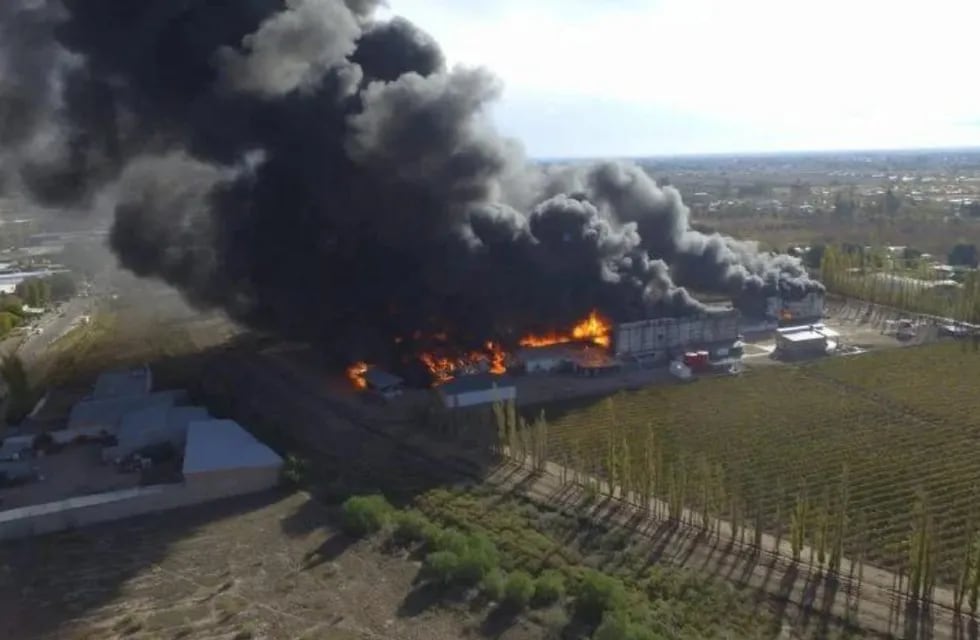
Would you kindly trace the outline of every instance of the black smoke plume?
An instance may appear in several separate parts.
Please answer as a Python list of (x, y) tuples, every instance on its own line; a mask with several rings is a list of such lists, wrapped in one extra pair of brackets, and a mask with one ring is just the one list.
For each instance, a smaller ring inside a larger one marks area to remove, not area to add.
[(677, 191), (660, 187), (637, 165), (603, 164), (585, 169), (542, 168), (527, 161), (517, 143), (499, 136), (486, 119), (486, 106), (500, 94), (500, 84), (484, 69), (448, 68), (434, 40), (407, 21), (376, 19), (377, 1), (361, 0), (6, 0), (0, 3), (0, 177), (7, 188), (70, 211), (113, 210), (111, 244), (122, 264), (141, 276), (163, 278), (198, 305), (224, 308), (238, 320), (292, 337), (318, 341), (346, 357), (384, 357), (396, 337), (449, 331), (460, 343), (512, 339), (525, 331), (569, 325), (595, 307), (618, 320), (705, 311), (683, 286), (735, 295), (798, 295), (818, 288), (796, 259), (760, 253), (752, 243), (694, 232)]

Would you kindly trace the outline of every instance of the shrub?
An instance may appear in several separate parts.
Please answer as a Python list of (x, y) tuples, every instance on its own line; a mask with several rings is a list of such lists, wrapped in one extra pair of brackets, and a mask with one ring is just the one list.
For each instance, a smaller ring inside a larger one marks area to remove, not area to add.
[(565, 592), (564, 578), (558, 571), (552, 570), (545, 570), (535, 581), (534, 588), (533, 603), (537, 606), (546, 606), (554, 603), (560, 600), (563, 596)]
[(446, 585), (450, 584), (453, 580), (456, 574), (459, 564), (459, 560), (457, 555), (450, 551), (437, 551), (427, 555), (423, 567), (423, 576), (428, 579)]
[(499, 564), (499, 555), (495, 546), (489, 539), (482, 535), (471, 535), (466, 538), (463, 549), (457, 552), (459, 559), (456, 578), (461, 584), (468, 586), (478, 583), (482, 578)]
[(614, 609), (606, 612), (602, 618), (602, 622), (596, 630), (592, 637), (593, 640), (658, 640), (660, 636), (643, 624), (631, 621), (624, 609)]
[(627, 598), (625, 587), (621, 581), (617, 579), (593, 570), (586, 570), (583, 575), (576, 591), (575, 607), (577, 614), (590, 621), (597, 622), (601, 620), (605, 612), (612, 610), (621, 610), (625, 608)]
[(443, 535), (444, 529), (440, 526), (429, 521), (423, 528), (422, 533), (422, 540), (426, 549), (430, 551), (438, 550), (438, 542)]
[(481, 592), (489, 599), (493, 601), (501, 601), (505, 594), (506, 575), (498, 568), (493, 568), (485, 575), (481, 581)]
[(415, 509), (396, 513), (394, 517), (394, 522), (395, 526), (393, 536), (396, 542), (405, 545), (420, 542), (426, 540), (426, 534), (429, 528), (435, 526), (420, 512)]
[(457, 529), (451, 528), (434, 530), (430, 538), (427, 542), (430, 549), (434, 551), (451, 551), (457, 554), (463, 553), (467, 547), (468, 543), (468, 539), (466, 535)]
[(383, 496), (374, 493), (374, 495), (356, 496), (347, 499), (342, 506), (344, 530), (351, 535), (362, 536), (376, 532), (383, 528), (390, 518), (392, 510), (391, 506)]
[(513, 607), (520, 609), (524, 609), (528, 604), (534, 592), (534, 582), (530, 575), (523, 571), (515, 571), (509, 575), (505, 583), (504, 590), (504, 602)]
[(287, 486), (296, 487), (300, 487), (308, 483), (310, 475), (311, 465), (309, 460), (303, 458), (299, 458), (291, 454), (286, 457), (282, 467), (281, 474), (281, 482)]

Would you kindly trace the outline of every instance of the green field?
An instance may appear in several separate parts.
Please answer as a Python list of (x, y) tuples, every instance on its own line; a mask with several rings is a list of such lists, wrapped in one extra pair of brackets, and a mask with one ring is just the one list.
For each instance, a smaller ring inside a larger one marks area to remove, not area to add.
[(909, 568), (909, 541), (917, 524), (919, 505), (929, 516), (940, 581), (954, 581), (961, 568), (978, 506), (980, 434), (980, 354), (962, 344), (946, 343), (832, 359), (793, 367), (766, 367), (735, 377), (704, 379), (693, 383), (654, 387), (615, 396), (544, 407), (549, 423), (549, 455), (555, 460), (608, 476), (608, 450), (626, 451), (632, 475), (646, 464), (660, 467), (649, 475), (660, 478), (655, 493), (662, 496), (684, 485), (684, 502), (700, 511), (706, 501), (711, 514), (729, 516), (734, 502), (744, 521), (759, 518), (767, 530), (789, 532), (790, 513), (802, 494), (808, 506), (807, 537), (840, 510), (842, 486), (847, 488), (844, 550), (894, 570)]

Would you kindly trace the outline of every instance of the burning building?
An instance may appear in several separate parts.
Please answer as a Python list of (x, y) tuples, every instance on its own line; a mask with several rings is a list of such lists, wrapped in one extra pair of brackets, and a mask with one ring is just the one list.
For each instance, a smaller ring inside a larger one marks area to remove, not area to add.
[(613, 352), (617, 357), (645, 362), (664, 362), (680, 355), (692, 348), (705, 348), (711, 350), (729, 349), (738, 339), (740, 313), (734, 309), (717, 309), (694, 316), (660, 318), (623, 323), (616, 326), (613, 338)]
[[(23, 194), (52, 211), (111, 225), (110, 244), (122, 265), (140, 276), (164, 279), (200, 308), (219, 307), (243, 324), (321, 345), (335, 360), (397, 366), (405, 356), (423, 357), (436, 378), (446, 381), (472, 369), (501, 372), (501, 353), (520, 347), (522, 335), (551, 340), (553, 328), (573, 327), (594, 308), (623, 325), (609, 336), (615, 353), (658, 353), (678, 341), (659, 334), (722, 335), (721, 328), (692, 329), (708, 311), (687, 289), (750, 299), (761, 306), (772, 291), (794, 301), (821, 289), (795, 257), (760, 252), (754, 243), (693, 229), (689, 211), (673, 187), (660, 187), (639, 165), (604, 161), (591, 166), (543, 166), (526, 159), (518, 142), (497, 135), (487, 113), (501, 86), (486, 70), (448, 66), (436, 41), (407, 20), (381, 17), (373, 0), (258, 0), (247, 2), (199, 0), (4, 0), (0, 5), (0, 109), (0, 187)], [(447, 335), (437, 349), (408, 337)]]

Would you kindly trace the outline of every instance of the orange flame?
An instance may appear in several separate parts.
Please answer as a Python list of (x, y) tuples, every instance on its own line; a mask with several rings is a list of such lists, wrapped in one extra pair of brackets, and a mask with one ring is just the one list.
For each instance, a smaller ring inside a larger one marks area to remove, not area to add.
[(609, 347), (611, 342), (611, 324), (597, 313), (594, 309), (586, 318), (574, 326), (570, 333), (551, 332), (544, 335), (528, 335), (521, 339), (520, 344), (525, 347), (540, 347), (577, 341), (584, 342), (591, 342), (602, 347)]
[(419, 357), (434, 377), (437, 384), (441, 384), (452, 380), (456, 369), (456, 363), (449, 358), (439, 357), (429, 353), (422, 353)]
[(452, 358), (440, 356), (430, 353), (421, 353), (419, 358), (431, 373), (437, 385), (451, 381), (458, 373), (474, 373), (478, 371), (487, 371), (492, 374), (499, 375), (506, 373), (506, 354), (497, 343), (490, 341), (485, 344), (485, 351), (474, 351), (457, 358)]
[(495, 343), (489, 340), (486, 344), (486, 348), (490, 355), (490, 365), (489, 372), (495, 375), (501, 375), (506, 373), (505, 352)]
[(364, 376), (368, 370), (368, 364), (364, 362), (357, 362), (348, 367), (347, 372), (348, 377), (356, 389), (363, 389), (367, 388), (367, 382)]

